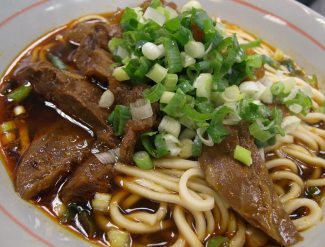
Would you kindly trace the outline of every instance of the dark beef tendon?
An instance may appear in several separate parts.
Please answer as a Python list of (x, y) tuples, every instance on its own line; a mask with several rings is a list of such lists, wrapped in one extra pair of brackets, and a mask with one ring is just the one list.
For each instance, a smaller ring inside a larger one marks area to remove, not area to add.
[(104, 192), (108, 192), (111, 186), (110, 183), (113, 176), (112, 169), (112, 164), (104, 164), (99, 161), (95, 156), (91, 156), (91, 157), (79, 166), (77, 168), (72, 175), (67, 181), (61, 192), (62, 201), (67, 205), (69, 205), (69, 203), (80, 202), (91, 200), (96, 192), (102, 193)]
[(99, 139), (107, 140), (107, 142), (113, 149), (119, 144), (119, 140), (114, 136), (112, 128), (107, 124), (106, 120), (110, 113), (108, 109), (100, 108), (98, 105), (99, 100), (103, 92), (103, 90), (94, 84), (87, 81), (84, 77), (72, 72), (62, 71), (58, 69), (48, 62), (41, 61), (30, 65), (20, 73), (20, 76), (29, 80), (30, 80), (35, 90), (40, 94), (44, 96), (45, 100), (52, 102), (61, 110), (68, 115), (92, 129)]
[[(289, 246), (294, 244), (302, 239), (283, 207), (277, 195), (272, 181), (269, 176), (268, 171), (249, 132), (247, 123), (243, 122), (234, 126), (226, 126), (230, 133), (220, 144), (216, 144), (212, 147), (204, 146), (201, 157), (199, 159), (201, 167), (205, 173), (207, 181), (221, 194), (234, 210), (238, 212), (244, 219), (254, 226), (261, 229), (280, 244), (284, 246)], [(234, 151), (237, 144), (251, 151), (253, 164), (249, 167), (234, 159)]]
[(54, 123), (50, 129), (43, 135), (39, 136), (39, 138), (33, 141), (27, 151), (24, 155), (16, 171), (15, 187), (17, 192), (22, 198), (27, 200), (48, 189), (54, 186), (57, 181), (67, 176), (69, 171), (82, 162), (90, 153), (90, 146), (93, 140), (87, 133), (66, 120), (60, 120)]

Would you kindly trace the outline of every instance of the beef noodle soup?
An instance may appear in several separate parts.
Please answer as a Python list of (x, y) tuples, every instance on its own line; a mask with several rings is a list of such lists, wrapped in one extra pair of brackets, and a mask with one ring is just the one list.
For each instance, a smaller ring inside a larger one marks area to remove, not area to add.
[(191, 1), (177, 13), (175, 4), (154, 0), (133, 8), (119, 9), (113, 13), (80, 17), (30, 45), (1, 80), (0, 97), (1, 148), (4, 161), (18, 195), (45, 210), (61, 224), (75, 231), (88, 240), (104, 246), (256, 246), (293, 245), (304, 240), (299, 233), (319, 223), (322, 218), (321, 202), (323, 198), (325, 135), (323, 123), (325, 119), (324, 96), (319, 90), (316, 76), (309, 76), (289, 57), (280, 49), (275, 49), (236, 26), (208, 16), (197, 1)]

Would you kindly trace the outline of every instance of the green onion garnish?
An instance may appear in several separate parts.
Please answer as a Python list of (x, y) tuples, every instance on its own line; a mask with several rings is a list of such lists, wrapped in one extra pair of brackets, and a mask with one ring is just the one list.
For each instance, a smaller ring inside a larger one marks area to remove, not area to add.
[(238, 160), (248, 166), (250, 166), (252, 164), (251, 151), (248, 150), (238, 145), (237, 145), (234, 152), (234, 157), (237, 161)]
[(124, 135), (124, 128), (126, 124), (131, 118), (131, 113), (130, 108), (127, 107), (122, 105), (117, 105), (114, 110), (113, 129), (115, 136), (120, 136)]
[(154, 165), (152, 160), (149, 155), (146, 151), (138, 151), (140, 152), (136, 152), (133, 156), (133, 159), (137, 166), (142, 169), (151, 169)]
[(48, 56), (50, 60), (53, 64), (56, 67), (61, 70), (68, 70), (67, 68), (60, 58), (50, 53), (48, 53)]
[(30, 83), (29, 82), (25, 82), (17, 88), (12, 91), (11, 92), (7, 94), (7, 96), (10, 100), (18, 102), (18, 103), (22, 101), (28, 96), (32, 89), (32, 87)]

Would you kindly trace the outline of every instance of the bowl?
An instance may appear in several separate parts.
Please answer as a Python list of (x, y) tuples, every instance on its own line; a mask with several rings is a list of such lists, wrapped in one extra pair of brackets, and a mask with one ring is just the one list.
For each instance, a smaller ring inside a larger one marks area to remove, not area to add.
[[(279, 47), (295, 60), (308, 74), (317, 74), (323, 92), (325, 87), (325, 72), (324, 68), (325, 46), (325, 18), (298, 2), (290, 0), (201, 0), (202, 6), (211, 15), (217, 16), (227, 21), (238, 25), (257, 37), (261, 38), (273, 47)], [(54, 29), (67, 23), (71, 20), (83, 15), (94, 13), (101, 13), (114, 11), (118, 7), (123, 8), (129, 6), (135, 7), (140, 2), (133, 0), (30, 0), (6, 2), (2, 0), (0, 20), (0, 62), (1, 74), (4, 74), (11, 64), (27, 46), (40, 37)], [(1, 246), (34, 246), (38, 247), (45, 246), (92, 246), (94, 245), (61, 226), (39, 208), (23, 200), (15, 193), (12, 182), (4, 166), (0, 163), (0, 230)], [(325, 242), (325, 237), (322, 233), (325, 229), (325, 223), (323, 220), (320, 224), (302, 233), (306, 239), (295, 247), (308, 247), (312, 242), (312, 246), (320, 246)], [(188, 1), (178, 0), (177, 3), (180, 7)]]

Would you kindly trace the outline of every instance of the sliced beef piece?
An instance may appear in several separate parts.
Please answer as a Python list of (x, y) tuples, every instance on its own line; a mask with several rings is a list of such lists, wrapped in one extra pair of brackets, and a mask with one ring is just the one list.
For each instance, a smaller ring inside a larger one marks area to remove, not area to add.
[(111, 77), (110, 65), (114, 63), (112, 55), (107, 51), (108, 40), (108, 33), (104, 31), (105, 29), (96, 29), (91, 32), (84, 38), (82, 40), (77, 50), (74, 58), (76, 62), (78, 68), (84, 75), (89, 76), (95, 76), (106, 81), (108, 77)]
[(84, 202), (91, 199), (96, 192), (103, 193), (108, 191), (111, 187), (111, 181), (113, 177), (112, 169), (114, 165), (110, 164), (104, 164), (99, 161), (93, 154), (89, 159), (79, 166), (77, 168), (62, 189), (60, 193), (63, 202), (67, 205), (74, 202)]
[(118, 145), (121, 142), (114, 136), (112, 128), (105, 122), (110, 113), (107, 109), (101, 108), (98, 105), (99, 100), (103, 92), (99, 87), (87, 81), (80, 75), (66, 71), (62, 71), (53, 66), (51, 63), (40, 61), (29, 66), (19, 74), (20, 76), (30, 80), (35, 90), (40, 94), (44, 96), (46, 100), (52, 102), (61, 110), (73, 118), (91, 128), (99, 139), (106, 140), (112, 149)]
[(65, 39), (70, 42), (77, 45), (80, 45), (81, 41), (86, 37), (94, 32), (98, 41), (98, 43), (99, 47), (103, 49), (108, 51), (108, 42), (112, 37), (116, 37), (121, 38), (122, 36), (122, 32), (123, 32), (119, 24), (109, 24), (101, 22), (83, 22), (76, 24), (73, 28), (69, 29), (67, 33), (65, 35)]
[(54, 123), (52, 127), (43, 135), (33, 141), (17, 167), (15, 181), (15, 187), (17, 192), (22, 198), (27, 200), (37, 195), (37, 194), (50, 188), (59, 180), (65, 177), (72, 168), (82, 162), (84, 158), (88, 156), (90, 152), (90, 146), (93, 140), (93, 138), (85, 131), (77, 127), (67, 120), (61, 120)]
[[(249, 132), (247, 123), (241, 123), (235, 126), (228, 126), (227, 128), (230, 133), (220, 144), (216, 144), (212, 147), (204, 146), (202, 155), (199, 159), (200, 165), (206, 176), (207, 181), (221, 194), (234, 210), (238, 212), (244, 219), (254, 226), (262, 230), (283, 246), (289, 246), (296, 243), (302, 239), (283, 207), (275, 191), (273, 183), (269, 176), (268, 171)], [(253, 163), (250, 167), (243, 164), (233, 158), (236, 145), (239, 145), (251, 151)]]

